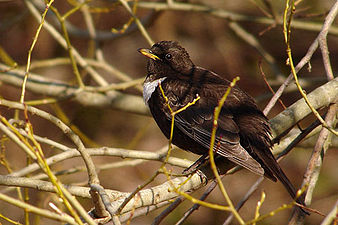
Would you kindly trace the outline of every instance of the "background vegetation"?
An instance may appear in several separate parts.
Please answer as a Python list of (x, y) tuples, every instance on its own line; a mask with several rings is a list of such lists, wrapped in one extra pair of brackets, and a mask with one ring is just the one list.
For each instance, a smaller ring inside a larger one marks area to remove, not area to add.
[[(91, 184), (92, 189), (101, 190), (99, 184), (106, 189), (111, 203), (110, 212), (116, 213), (129, 192), (135, 192), (135, 197), (111, 220), (107, 217), (100, 221), (104, 224), (120, 223), (141, 224), (176, 224), (193, 204), (192, 197), (199, 199), (214, 183), (204, 184), (196, 174), (181, 190), (189, 193), (186, 199), (172, 186), (172, 182), (180, 183), (187, 178), (171, 176), (169, 181), (163, 170), (179, 174), (198, 157), (178, 149), (173, 150), (167, 163), (163, 165), (168, 147), (168, 142), (155, 124), (142, 100), (142, 82), (146, 73), (146, 59), (136, 52), (139, 47), (149, 47), (154, 42), (162, 40), (177, 40), (186, 48), (195, 64), (212, 70), (230, 80), (239, 75), (239, 86), (256, 98), (261, 108), (271, 120), (275, 135), (282, 138), (273, 152), (280, 154), (289, 144), (292, 150), (279, 163), (296, 187), (308, 184), (306, 203), (314, 210), (304, 219), (294, 214), (289, 224), (330, 224), (334, 219), (337, 209), (338, 184), (337, 163), (337, 137), (334, 133), (338, 86), (337, 82), (338, 26), (337, 22), (338, 2), (334, 0), (296, 1), (294, 10), (286, 7), (286, 1), (259, 0), (219, 1), (107, 1), (74, 1), (0, 0), (0, 150), (0, 224), (59, 224), (58, 220), (72, 224), (81, 224), (80, 218), (94, 207), (99, 215), (108, 216), (100, 206), (100, 196), (86, 188)], [(231, 220), (231, 212), (212, 208), (228, 205), (217, 186), (205, 201), (214, 205), (202, 206), (188, 217), (184, 224), (239, 224), (243, 220), (253, 225), (252, 219), (259, 218), (258, 224), (287, 224), (293, 210), (286, 207), (265, 219), (255, 212), (263, 191), (266, 197), (259, 210), (262, 216), (292, 201), (281, 184), (266, 180), (254, 187), (257, 177), (244, 169), (221, 179), (234, 205), (245, 199), (247, 203), (238, 211), (239, 215)], [(321, 126), (323, 120), (311, 127), (318, 120), (304, 102), (299, 102), (293, 107), (289, 107), (303, 97), (292, 79), (290, 61), (296, 66), (301, 87), (309, 94), (312, 106), (318, 110), (331, 132)], [(280, 103), (275, 103), (278, 97), (269, 91), (263, 76), (274, 91), (280, 90), (280, 98), (289, 111), (285, 111)], [(177, 197), (175, 210), (164, 211)], [(300, 135), (301, 142), (295, 147), (291, 140)], [(143, 185), (143, 193), (135, 189)], [(98, 222), (86, 218), (88, 224)], [(317, 126), (315, 130), (305, 138), (306, 134)], [(291, 25), (283, 28), (283, 21)], [(70, 196), (77, 196), (78, 203)], [(157, 217), (163, 212), (164, 218)]]

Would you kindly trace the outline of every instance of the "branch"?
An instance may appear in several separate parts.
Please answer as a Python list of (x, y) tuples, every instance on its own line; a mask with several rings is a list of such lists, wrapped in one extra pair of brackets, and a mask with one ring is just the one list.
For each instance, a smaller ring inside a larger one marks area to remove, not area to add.
[[(169, 200), (179, 196), (176, 192), (170, 191), (173, 183), (176, 187), (180, 187), (179, 190), (183, 192), (192, 192), (200, 188), (205, 185), (205, 181), (200, 179), (202, 178), (198, 174), (194, 174), (188, 179), (185, 177), (179, 177), (166, 182), (160, 185), (143, 190), (139, 191), (138, 195), (131, 199), (125, 207), (123, 208), (122, 213), (130, 212), (134, 207), (135, 209), (139, 208), (149, 206)], [(42, 181), (29, 178), (17, 177), (8, 176), (0, 175), (0, 181), (2, 185), (21, 187), (33, 188), (42, 191), (52, 192), (55, 193), (55, 189), (52, 183), (46, 181)], [(126, 192), (121, 192), (113, 190), (105, 189), (110, 199), (112, 208), (116, 211), (124, 200), (132, 193)], [(76, 196), (86, 198), (91, 198), (91, 195), (89, 193), (90, 188), (84, 187), (79, 187), (68, 185), (63, 185), (70, 193)], [(137, 198), (141, 198), (141, 200), (137, 200)]]
[[(74, 86), (69, 85), (63, 82), (51, 79), (32, 73), (30, 73), (25, 89), (37, 94), (45, 95), (62, 100), (70, 98), (79, 104), (87, 107), (110, 108), (121, 110), (128, 112), (145, 115), (149, 114), (149, 110), (146, 107), (141, 97), (133, 95), (125, 94), (116, 91), (105, 93), (83, 90), (81, 90)], [(0, 80), (14, 86), (19, 87), (24, 77), (24, 71), (15, 69), (10, 71), (10, 67), (0, 64)]]
[[(292, 127), (298, 122), (303, 119), (312, 112), (311, 110), (305, 102), (304, 99), (300, 99), (285, 110), (272, 119), (270, 121), (273, 137), (277, 138), (281, 135), (286, 131)], [(338, 98), (338, 78), (336, 78), (330, 81), (314, 90), (309, 95), (308, 93), (308, 98), (312, 106), (317, 109), (328, 106), (329, 104), (337, 102)]]
[[(316, 185), (318, 181), (319, 176), (323, 158), (326, 152), (329, 147), (331, 141), (330, 141), (332, 134), (328, 130), (323, 127), (320, 133), (316, 144), (313, 151), (305, 172), (302, 187), (307, 186), (305, 198), (306, 205), (310, 205), (311, 203), (313, 192)], [(335, 127), (334, 126), (336, 122), (337, 112), (337, 104), (332, 104), (329, 108), (328, 112), (324, 121), (331, 126)], [(304, 223), (305, 215), (297, 209), (295, 209), (291, 219), (290, 220), (289, 224), (299, 224)]]
[[(184, 11), (193, 12), (198, 12), (203, 13), (220, 18), (227, 19), (225, 20), (240, 22), (240, 21), (254, 23), (273, 25), (273, 24), (282, 25), (280, 21), (272, 18), (251, 16), (244, 15), (230, 12), (226, 10), (215, 8), (205, 5), (200, 4), (182, 3), (175, 2), (173, 1), (171, 5), (165, 2), (138, 2), (138, 6), (141, 8), (152, 9), (159, 11), (168, 10)], [(301, 21), (297, 20), (294, 20), (291, 26), (293, 28), (312, 31), (320, 31), (322, 27), (322, 23), (306, 22)], [(338, 27), (330, 27), (329, 34), (338, 35)]]
[[(89, 148), (85, 150), (92, 156), (114, 156), (124, 158), (129, 158), (149, 160), (164, 161), (165, 155), (151, 152), (143, 151), (132, 150), (113, 148), (101, 147), (103, 148), (95, 148), (91, 149)], [(80, 156), (80, 154), (77, 150), (73, 149), (69, 149), (69, 151), (63, 152), (46, 159), (48, 165), (53, 165), (58, 162), (65, 161), (63, 160), (69, 159)], [(11, 173), (10, 176), (24, 176), (30, 173), (34, 172), (40, 168), (34, 163), (18, 171)], [(178, 158), (174, 157), (170, 157), (167, 163), (173, 165), (185, 168), (189, 166), (192, 162), (191, 161)]]
[(23, 209), (27, 209), (31, 212), (54, 220), (62, 222), (66, 222), (70, 224), (77, 225), (77, 224), (73, 218), (66, 214), (65, 213), (61, 215), (57, 213), (52, 212), (48, 210), (42, 209), (26, 203), (15, 199), (11, 197), (4, 195), (0, 193), (0, 200), (10, 203), (12, 205), (19, 207)]

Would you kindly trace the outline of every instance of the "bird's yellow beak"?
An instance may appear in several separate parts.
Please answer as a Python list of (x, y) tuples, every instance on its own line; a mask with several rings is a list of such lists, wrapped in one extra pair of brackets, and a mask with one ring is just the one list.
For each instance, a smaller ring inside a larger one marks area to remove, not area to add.
[(158, 56), (154, 54), (148, 49), (141, 48), (137, 50), (139, 51), (137, 52), (139, 52), (143, 55), (147, 57), (156, 61), (157, 60), (161, 60)]

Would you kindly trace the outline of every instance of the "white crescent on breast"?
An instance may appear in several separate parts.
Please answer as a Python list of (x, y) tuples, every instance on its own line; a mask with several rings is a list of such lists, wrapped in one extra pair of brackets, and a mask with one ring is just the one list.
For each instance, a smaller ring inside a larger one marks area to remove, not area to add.
[(146, 105), (148, 105), (148, 102), (156, 88), (159, 84), (160, 83), (166, 79), (166, 77), (162, 77), (164, 78), (157, 79), (153, 81), (149, 82), (145, 82), (143, 85), (143, 98)]

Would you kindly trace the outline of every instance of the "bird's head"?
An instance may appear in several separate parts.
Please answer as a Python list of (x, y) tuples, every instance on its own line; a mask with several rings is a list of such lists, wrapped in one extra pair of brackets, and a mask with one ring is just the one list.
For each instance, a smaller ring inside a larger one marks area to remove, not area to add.
[(176, 42), (172, 41), (162, 41), (157, 43), (156, 43), (149, 49), (143, 49), (145, 48), (137, 49), (140, 53), (149, 58), (148, 67), (148, 74), (155, 74), (158, 78), (163, 77), (184, 76), (183, 77), (189, 76), (193, 73), (194, 65), (189, 56), (186, 50), (182, 47)]

